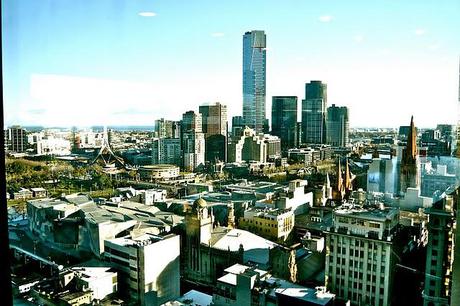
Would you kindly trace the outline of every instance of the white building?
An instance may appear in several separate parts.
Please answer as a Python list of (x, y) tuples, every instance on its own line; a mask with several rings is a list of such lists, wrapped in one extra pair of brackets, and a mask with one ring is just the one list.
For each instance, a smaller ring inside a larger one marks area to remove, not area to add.
[(294, 180), (289, 182), (289, 186), (286, 191), (280, 193), (279, 197), (276, 201), (276, 207), (283, 209), (292, 209), (295, 215), (306, 213), (308, 208), (313, 206), (313, 193), (306, 190), (308, 183), (306, 180)]
[(399, 179), (399, 163), (396, 157), (389, 159), (373, 158), (372, 162), (369, 166), (367, 177), (367, 191), (372, 192), (380, 192), (396, 194), (398, 193)]
[(119, 270), (120, 280), (128, 291), (123, 293), (137, 301), (137, 305), (160, 305), (174, 299), (180, 297), (180, 237), (172, 234), (163, 237), (149, 234), (144, 234), (137, 237), (131, 235), (123, 238), (110, 239), (105, 241), (105, 260), (113, 264), (115, 268)]
[(226, 274), (219, 278), (215, 287), (212, 301), (213, 305), (220, 306), (258, 305), (262, 306), (289, 305), (324, 306), (330, 306), (334, 305), (335, 295), (327, 292), (322, 288), (312, 289), (295, 284), (282, 279), (273, 277), (266, 271), (239, 264), (235, 264), (225, 269)]
[(74, 267), (70, 269), (74, 272), (74, 276), (77, 280), (77, 286), (83, 291), (93, 291), (93, 299), (97, 300), (101, 300), (111, 294), (118, 292), (118, 281), (117, 272), (107, 267)]
[(36, 144), (37, 147), (36, 152), (39, 155), (69, 155), (71, 152), (71, 145), (69, 140), (59, 138), (49, 137), (48, 138), (44, 138), (37, 141)]

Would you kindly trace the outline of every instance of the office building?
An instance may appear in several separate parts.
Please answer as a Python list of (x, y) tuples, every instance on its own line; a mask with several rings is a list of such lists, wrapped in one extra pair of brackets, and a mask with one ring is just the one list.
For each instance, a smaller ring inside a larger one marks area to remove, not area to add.
[(25, 152), (27, 144), (27, 140), (26, 131), (25, 129), (19, 126), (12, 126), (6, 130), (5, 141), (8, 149), (14, 152)]
[(199, 112), (202, 117), (202, 131), (205, 135), (206, 138), (210, 136), (218, 134), (226, 136), (227, 134), (227, 106), (217, 102), (215, 104), (207, 105), (203, 105), (199, 106)]
[(302, 102), (302, 134), (304, 143), (315, 144), (322, 144), (326, 143), (326, 133), (327, 91), (327, 85), (322, 83), (321, 81), (312, 81), (305, 85), (305, 98)]
[(244, 215), (239, 220), (239, 228), (244, 229), (273, 241), (285, 241), (289, 236), (294, 226), (294, 214), (292, 209), (282, 209), (274, 208), (270, 209), (266, 208), (251, 208), (244, 211)]
[(347, 107), (339, 107), (334, 104), (327, 109), (327, 143), (333, 146), (343, 147), (347, 145), (349, 141), (349, 116)]
[(296, 146), (296, 136), (297, 114), (297, 96), (273, 96), (272, 99), (272, 135), (278, 136), (281, 140), (281, 144), (283, 151)]
[(124, 237), (105, 240), (104, 244), (105, 248), (104, 259), (115, 267), (120, 274), (119, 281), (119, 286), (120, 290), (128, 294), (130, 298), (135, 300), (137, 305), (160, 305), (168, 301), (176, 298), (180, 296), (180, 237), (172, 234), (163, 237), (149, 234), (144, 234), (139, 236), (131, 235)]
[(228, 126), (227, 117), (227, 106), (217, 102), (215, 104), (209, 105), (201, 105), (199, 108), (199, 112), (202, 116), (202, 130), (205, 136), (205, 160), (210, 162), (221, 161), (227, 161), (227, 130)]
[(373, 158), (369, 166), (367, 173), (367, 191), (372, 192), (376, 192), (396, 194), (399, 187), (399, 166), (398, 162), (397, 157), (390, 156), (390, 159), (377, 158)]
[(188, 171), (192, 171), (196, 169), (199, 165), (204, 165), (205, 161), (205, 140), (204, 133), (202, 133), (202, 115), (193, 111), (189, 111), (183, 114), (182, 125), (181, 129), (182, 135), (181, 140), (183, 155), (183, 165), (184, 169)]
[(366, 305), (385, 306), (391, 304), (391, 296), (395, 267), (397, 262), (395, 242), (395, 236), (397, 232), (399, 219), (399, 210), (395, 208), (385, 208), (382, 203), (373, 207), (369, 204), (365, 206), (349, 203), (345, 203), (333, 211), (332, 226), (325, 231), (326, 237), (326, 254), (325, 281), (327, 288), (336, 294), (339, 299), (350, 300), (352, 305)]
[(246, 127), (243, 131), (241, 136), (232, 138), (228, 148), (228, 158), (229, 162), (254, 161), (264, 163), (270, 158), (276, 158), (281, 156), (281, 144), (280, 139), (276, 136), (260, 134), (256, 136), (256, 132), (248, 127)]
[(266, 38), (264, 31), (251, 31), (245, 33), (243, 37), (243, 119), (246, 125), (254, 129), (258, 133), (262, 133), (266, 122)]
[(455, 191), (436, 202), (429, 208), (424, 211), (429, 215), (428, 230), (428, 239), (426, 261), (424, 289), (422, 296), (424, 301), (422, 306), (434, 306), (449, 305), (452, 287), (453, 262), (455, 254), (454, 251), (455, 246), (454, 244), (456, 233), (455, 204), (458, 191)]

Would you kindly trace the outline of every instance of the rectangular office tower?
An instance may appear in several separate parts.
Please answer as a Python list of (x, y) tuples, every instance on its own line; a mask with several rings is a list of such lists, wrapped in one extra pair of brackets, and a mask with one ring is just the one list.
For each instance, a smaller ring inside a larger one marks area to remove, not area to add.
[(327, 143), (333, 146), (343, 147), (347, 145), (349, 140), (349, 126), (348, 107), (339, 107), (332, 103), (332, 106), (327, 108)]
[(251, 31), (245, 33), (243, 37), (243, 117), (245, 124), (254, 129), (258, 133), (263, 132), (264, 124), (266, 117), (266, 111), (265, 106), (266, 100), (266, 36), (264, 31)]
[(366, 305), (385, 306), (391, 304), (391, 293), (397, 256), (395, 243), (399, 219), (399, 210), (395, 208), (381, 207), (365, 207), (351, 203), (345, 203), (333, 211), (333, 218), (332, 227), (328, 227), (326, 231), (326, 252), (325, 281), (327, 288), (337, 295), (338, 299), (350, 300), (352, 305)]
[(272, 99), (272, 135), (278, 136), (281, 140), (281, 144), (283, 151), (296, 146), (296, 135), (297, 113), (297, 96), (273, 96)]
[(202, 116), (202, 129), (205, 136), (205, 160), (211, 162), (222, 161), (226, 162), (227, 158), (227, 106), (217, 102), (215, 104), (207, 105), (201, 105), (199, 108), (199, 112)]
[(305, 98), (302, 102), (302, 134), (304, 143), (318, 144), (322, 144), (326, 143), (326, 128), (327, 94), (327, 86), (320, 81), (312, 81), (305, 85)]

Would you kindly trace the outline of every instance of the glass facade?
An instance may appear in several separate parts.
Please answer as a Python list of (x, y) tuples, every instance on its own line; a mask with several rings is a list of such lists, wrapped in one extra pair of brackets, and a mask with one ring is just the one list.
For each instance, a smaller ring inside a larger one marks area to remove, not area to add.
[(262, 132), (264, 127), (264, 122), (266, 118), (266, 111), (265, 107), (266, 101), (266, 36), (264, 31), (251, 31), (245, 33), (243, 37), (243, 118), (246, 125), (256, 130), (257, 133)]
[(297, 113), (297, 96), (273, 96), (272, 99), (272, 134), (280, 137), (281, 141), (281, 145), (283, 149), (293, 148), (296, 144), (296, 135)]
[(326, 118), (327, 96), (327, 86), (320, 81), (312, 81), (306, 84), (305, 91), (305, 98), (302, 102), (302, 134), (304, 143), (322, 144), (326, 143)]

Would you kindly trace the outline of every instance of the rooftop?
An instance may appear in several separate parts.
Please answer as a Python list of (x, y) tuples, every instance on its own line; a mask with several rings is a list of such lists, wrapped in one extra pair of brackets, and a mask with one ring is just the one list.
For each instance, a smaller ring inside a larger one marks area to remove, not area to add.
[(241, 245), (244, 249), (244, 253), (243, 257), (245, 262), (249, 261), (262, 264), (267, 264), (269, 260), (269, 250), (279, 245), (271, 241), (244, 230), (219, 227), (212, 233), (211, 244), (214, 248), (226, 251), (229, 250), (233, 252), (237, 252)]
[(345, 203), (339, 207), (334, 210), (334, 215), (341, 216), (349, 217), (353, 217), (361, 219), (372, 220), (382, 222), (393, 219), (395, 215), (399, 214), (399, 210), (397, 208), (389, 207), (385, 207), (381, 203), (380, 207), (364, 206), (359, 205), (351, 203)]

